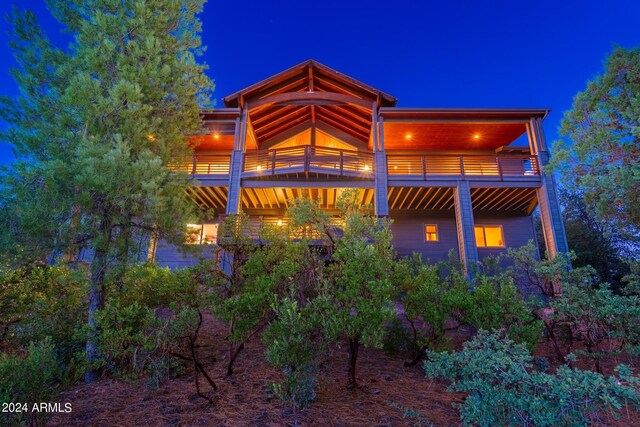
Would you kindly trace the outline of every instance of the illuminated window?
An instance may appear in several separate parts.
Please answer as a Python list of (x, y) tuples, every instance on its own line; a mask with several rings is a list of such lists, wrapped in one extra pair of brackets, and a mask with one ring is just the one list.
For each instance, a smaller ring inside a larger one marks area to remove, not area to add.
[(437, 225), (434, 225), (429, 224), (425, 225), (425, 240), (428, 242), (437, 242), (438, 238)]
[(476, 247), (504, 247), (504, 240), (502, 226), (498, 225), (492, 226), (487, 226), (483, 225), (481, 226), (476, 226), (474, 227), (476, 243)]
[(217, 242), (217, 238), (218, 224), (187, 224), (187, 229), (185, 243), (190, 244), (214, 244)]

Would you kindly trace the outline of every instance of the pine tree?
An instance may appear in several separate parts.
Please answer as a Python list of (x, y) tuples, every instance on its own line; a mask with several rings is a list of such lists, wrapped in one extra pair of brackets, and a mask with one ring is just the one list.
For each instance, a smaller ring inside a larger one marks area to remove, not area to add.
[[(191, 151), (186, 137), (200, 127), (199, 109), (206, 104), (213, 85), (204, 73), (206, 67), (196, 61), (202, 50), (200, 36), (201, 24), (197, 17), (206, 0), (46, 0), (51, 12), (74, 40), (66, 49), (54, 46), (39, 27), (33, 13), (14, 10), (10, 20), (13, 25), (13, 46), (18, 64), (12, 73), (22, 93), (17, 99), (1, 98), (1, 114), (10, 126), (2, 137), (14, 145), (17, 161), (3, 172), (1, 190), (4, 194), (0, 216), (5, 224), (2, 240), (8, 250), (32, 259), (77, 252), (83, 246), (92, 252), (88, 320), (90, 332), (87, 342), (87, 358), (90, 365), (97, 357), (95, 345), (95, 313), (103, 307), (105, 281), (111, 273), (126, 264), (142, 239), (152, 233), (170, 242), (177, 242), (184, 238), (182, 226), (193, 211), (183, 192), (189, 183), (186, 175), (172, 172), (169, 163), (190, 157)], [(90, 369), (85, 380), (93, 381), (97, 374)]]

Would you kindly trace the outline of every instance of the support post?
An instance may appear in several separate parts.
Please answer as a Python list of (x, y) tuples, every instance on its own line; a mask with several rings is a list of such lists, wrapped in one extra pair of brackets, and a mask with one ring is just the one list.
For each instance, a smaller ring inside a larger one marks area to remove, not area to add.
[(546, 174), (543, 169), (548, 163), (550, 155), (547, 149), (542, 128), (542, 120), (539, 118), (530, 119), (527, 130), (531, 152), (537, 157), (542, 184), (536, 191), (546, 249), (550, 257), (553, 258), (560, 252), (568, 252), (569, 249), (557, 194), (557, 188), (553, 175)]
[(372, 127), (374, 155), (374, 189), (375, 193), (374, 202), (375, 214), (378, 216), (389, 216), (388, 193), (388, 177), (386, 153), (384, 149), (384, 127), (382, 117), (378, 117), (377, 105), (374, 101), (373, 106)]
[(479, 259), (475, 240), (474, 221), (469, 183), (465, 180), (460, 180), (454, 191), (454, 200), (457, 234), (460, 259), (463, 266), (464, 272), (468, 279), (472, 279)]
[(236, 121), (236, 128), (234, 142), (234, 149), (231, 155), (230, 164), (228, 193), (226, 211), (226, 215), (238, 214), (241, 209), (241, 178), (244, 161), (244, 155), (247, 133), (248, 111), (248, 104), (245, 104), (240, 119)]

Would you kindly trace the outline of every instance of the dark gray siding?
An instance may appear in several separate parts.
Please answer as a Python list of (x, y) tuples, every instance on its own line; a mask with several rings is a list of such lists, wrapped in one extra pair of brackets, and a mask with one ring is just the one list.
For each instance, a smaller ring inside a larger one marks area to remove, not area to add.
[[(429, 213), (409, 216), (392, 213), (393, 223), (391, 227), (393, 234), (393, 243), (398, 256), (408, 256), (415, 252), (421, 254), (424, 260), (437, 261), (446, 260), (451, 249), (458, 253), (458, 245), (455, 218), (452, 213)], [(478, 225), (501, 225), (503, 229), (505, 248), (478, 248), (478, 256), (480, 260), (490, 255), (498, 255), (505, 252), (508, 247), (518, 248), (527, 244), (529, 240), (535, 240), (532, 216), (508, 216), (496, 214), (481, 213), (474, 213), (474, 222)], [(438, 242), (425, 242), (424, 224), (434, 224), (438, 226)]]
[[(416, 252), (422, 255), (423, 260), (428, 260), (435, 262), (448, 259), (448, 253), (452, 249), (458, 254), (458, 247), (455, 218), (452, 212), (443, 214), (439, 213), (430, 213), (417, 216), (407, 216), (399, 214), (390, 214), (393, 221), (391, 228), (393, 235), (393, 244), (398, 256), (409, 256)], [(433, 224), (437, 225), (438, 233), (438, 242), (427, 242), (425, 239), (425, 232), (424, 228), (426, 224)]]
[(173, 245), (169, 245), (162, 241), (158, 243), (155, 260), (158, 265), (164, 267), (168, 267), (173, 270), (187, 267), (195, 265), (202, 259), (211, 260), (215, 260), (215, 246), (209, 245), (201, 245), (202, 251), (198, 253), (181, 253), (178, 247)]

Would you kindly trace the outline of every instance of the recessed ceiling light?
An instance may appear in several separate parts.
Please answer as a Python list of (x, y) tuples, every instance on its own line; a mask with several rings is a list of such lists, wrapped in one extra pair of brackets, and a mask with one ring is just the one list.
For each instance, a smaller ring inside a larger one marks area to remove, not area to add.
[(408, 133), (405, 135), (405, 139), (410, 140), (412, 137), (413, 136), (409, 133)]
[(476, 141), (477, 140), (480, 138), (480, 135), (478, 134), (474, 134), (473, 137)]
[(218, 140), (220, 138), (220, 134), (218, 133), (214, 133), (213, 136), (214, 139)]

